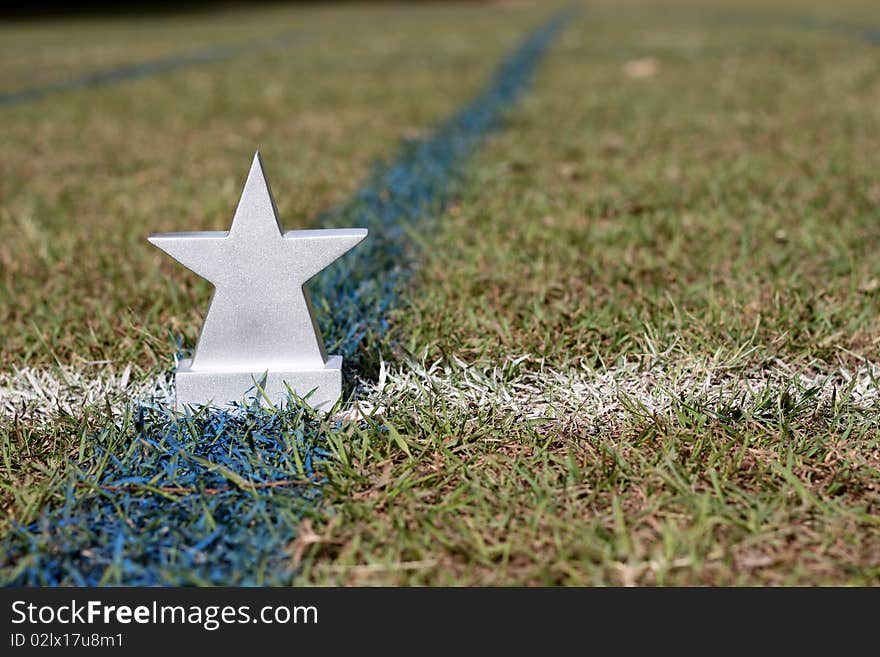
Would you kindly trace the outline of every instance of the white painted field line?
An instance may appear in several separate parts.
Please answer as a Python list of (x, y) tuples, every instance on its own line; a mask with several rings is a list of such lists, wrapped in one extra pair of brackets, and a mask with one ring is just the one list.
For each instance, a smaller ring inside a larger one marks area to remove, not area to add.
[(41, 369), (27, 367), (9, 372), (0, 372), (0, 416), (38, 423), (49, 421), (60, 414), (77, 415), (84, 407), (96, 404), (108, 404), (112, 415), (120, 414), (127, 403), (135, 399), (154, 399), (165, 401), (174, 400), (170, 376), (153, 376), (140, 380), (133, 379), (130, 365), (121, 372), (106, 371), (96, 375), (93, 368), (86, 369), (67, 366)]
[[(809, 390), (815, 389), (810, 402), (814, 408), (845, 396), (847, 409), (880, 410), (880, 364), (867, 362), (854, 369), (820, 363), (800, 367), (778, 360), (731, 365), (682, 355), (653, 359), (649, 362), (624, 362), (603, 370), (574, 366), (561, 371), (524, 356), (497, 364), (469, 363), (456, 358), (434, 363), (407, 362), (381, 368), (379, 382), (361, 382), (353, 407), (336, 415), (337, 419), (354, 420), (364, 416), (381, 416), (389, 409), (443, 407), (456, 414), (479, 419), (512, 417), (525, 421), (541, 420), (596, 432), (610, 429), (637, 415), (667, 415), (683, 400), (698, 403), (702, 409), (721, 409), (735, 399), (743, 410), (767, 391), (778, 395), (787, 390), (796, 404)], [(76, 415), (85, 405), (100, 404), (117, 417), (131, 401), (158, 401), (170, 406), (174, 402), (170, 372), (134, 380), (129, 369), (95, 375), (93, 370), (57, 367), (49, 369), (24, 368), (11, 373), (0, 373), (0, 416), (36, 423), (49, 422), (60, 414)]]
[[(682, 401), (697, 402), (702, 409), (720, 410), (734, 401), (745, 411), (767, 391), (778, 395), (787, 391), (795, 404), (812, 391), (810, 402), (815, 408), (846, 396), (845, 406), (852, 410), (880, 409), (880, 364), (866, 363), (855, 370), (824, 365), (798, 368), (779, 360), (766, 364), (731, 367), (686, 357), (657, 361), (649, 366), (631, 361), (598, 372), (585, 367), (559, 371), (520, 358), (500, 365), (469, 364), (458, 359), (430, 364), (412, 363), (389, 370), (378, 384), (366, 387), (363, 402), (357, 403), (362, 415), (376, 415), (410, 400), (423, 405), (442, 406), (454, 412), (486, 417), (513, 417), (525, 421), (542, 420), (598, 432), (616, 427), (635, 415), (667, 415)], [(349, 411), (346, 416), (354, 419), (356, 411)]]

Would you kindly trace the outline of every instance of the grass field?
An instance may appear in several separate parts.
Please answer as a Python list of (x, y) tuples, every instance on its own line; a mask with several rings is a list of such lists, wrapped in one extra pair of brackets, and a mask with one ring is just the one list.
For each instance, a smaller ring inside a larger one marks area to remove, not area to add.
[[(541, 32), (566, 4), (525, 3), (293, 6), (127, 20), (97, 19), (0, 25), (0, 96), (202, 49), (239, 44), (240, 53), (155, 74), (0, 106), (4, 129), (0, 147), (0, 487), (0, 582), (24, 584), (661, 584), (876, 584), (880, 579), (880, 260), (872, 256), (880, 243), (880, 18), (869, 3), (648, 2), (587, 2), (555, 32)], [(193, 347), (211, 291), (208, 284), (167, 259), (144, 239), (152, 231), (227, 230), (253, 151), (260, 148), (285, 227), (370, 225), (372, 245), (313, 285), (327, 344), (350, 362), (348, 400), (329, 418), (301, 409), (169, 412), (168, 381), (177, 351)]]

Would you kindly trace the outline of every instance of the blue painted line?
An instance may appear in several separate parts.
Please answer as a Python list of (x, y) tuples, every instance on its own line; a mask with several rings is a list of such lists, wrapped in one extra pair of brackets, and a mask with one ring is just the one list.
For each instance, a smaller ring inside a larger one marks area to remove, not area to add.
[(866, 27), (860, 24), (836, 22), (827, 23), (818, 21), (803, 20), (794, 26), (807, 30), (834, 32), (845, 35), (854, 39), (864, 41), (872, 45), (880, 45), (880, 29)]
[(872, 26), (859, 22), (836, 20), (826, 20), (800, 15), (772, 13), (768, 14), (750, 12), (739, 10), (719, 10), (710, 15), (723, 22), (762, 27), (771, 26), (787, 26), (797, 29), (819, 31), (834, 32), (875, 45), (880, 45), (880, 28)]
[(880, 45), (880, 28), (871, 28), (873, 29), (864, 30), (862, 33), (862, 38), (870, 43), (876, 45)]
[(302, 40), (303, 36), (297, 33), (283, 33), (272, 38), (239, 44), (206, 47), (201, 49), (91, 73), (55, 83), (0, 93), (0, 106), (13, 106), (39, 100), (56, 93), (76, 91), (145, 78), (187, 67), (220, 62), (244, 54), (272, 47), (289, 45)]
[[(302, 516), (314, 512), (321, 498), (320, 480), (313, 485), (271, 485), (280, 482), (321, 477), (318, 462), (326, 456), (321, 420), (296, 403), (275, 413), (255, 405), (234, 413), (216, 411), (180, 416), (158, 405), (142, 404), (117, 426), (107, 426), (93, 437), (94, 457), (79, 466), (58, 500), (33, 525), (16, 527), (0, 544), (0, 583), (22, 585), (173, 585), (196, 584), (239, 585), (288, 585), (297, 575), (290, 565), (290, 547)], [(403, 143), (393, 160), (376, 165), (365, 183), (342, 208), (321, 218), (321, 224), (368, 227), (371, 235), (362, 245), (323, 274), (310, 287), (328, 343), (363, 375), (371, 370), (371, 352), (378, 349), (387, 330), (387, 311), (397, 303), (412, 265), (412, 245), (405, 232), (410, 225), (429, 226), (460, 188), (468, 158), (528, 87), (542, 56), (573, 13), (569, 11), (558, 14), (531, 33), (504, 59), (483, 91), (450, 117), (438, 124), (427, 138)]]

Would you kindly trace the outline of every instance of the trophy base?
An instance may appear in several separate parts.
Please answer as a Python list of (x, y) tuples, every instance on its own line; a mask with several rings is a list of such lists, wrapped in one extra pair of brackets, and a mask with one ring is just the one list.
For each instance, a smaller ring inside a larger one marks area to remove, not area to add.
[(289, 398), (288, 387), (316, 410), (329, 411), (342, 395), (342, 355), (331, 355), (323, 368), (288, 371), (276, 371), (270, 370), (260, 373), (245, 371), (192, 371), (190, 359), (181, 360), (175, 374), (176, 409), (181, 410), (188, 405), (209, 405), (221, 408), (229, 408), (236, 404), (248, 403), (255, 398), (264, 406), (273, 405), (280, 406)]

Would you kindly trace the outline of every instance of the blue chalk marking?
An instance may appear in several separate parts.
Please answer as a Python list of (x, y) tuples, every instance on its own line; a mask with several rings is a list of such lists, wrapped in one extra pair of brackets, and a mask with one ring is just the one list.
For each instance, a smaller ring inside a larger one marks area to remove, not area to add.
[(868, 42), (876, 45), (880, 45), (880, 29), (870, 29), (862, 31), (862, 38)]
[(880, 28), (874, 27), (858, 22), (835, 20), (826, 20), (800, 15), (774, 13), (768, 14), (749, 12), (738, 10), (719, 10), (710, 15), (723, 22), (754, 26), (789, 26), (795, 29), (834, 32), (875, 45), (880, 45)]
[[(293, 403), (283, 409), (269, 412), (256, 404), (234, 413), (207, 410), (182, 416), (160, 406), (142, 404), (123, 419), (119, 427), (107, 427), (93, 436), (93, 457), (79, 466), (57, 503), (30, 526), (16, 526), (0, 544), (0, 583), (23, 585), (287, 585), (295, 579), (290, 549), (299, 521), (321, 501), (319, 461), (328, 455), (322, 448), (322, 421), (305, 407)], [(430, 137), (404, 143), (393, 160), (377, 166), (348, 203), (321, 218), (321, 224), (368, 227), (371, 235), (361, 246), (324, 273), (311, 286), (312, 297), (319, 307), (326, 343), (363, 374), (370, 368), (369, 353), (387, 331), (387, 313), (397, 302), (409, 272), (410, 245), (405, 227), (437, 217), (458, 189), (467, 159), (527, 88), (542, 56), (574, 12), (565, 10), (532, 32), (503, 60), (483, 92), (434, 128)], [(314, 485), (276, 485), (292, 481), (311, 480)]]
[(55, 83), (8, 92), (0, 93), (0, 106), (16, 105), (38, 100), (55, 93), (80, 90), (144, 78), (191, 66), (220, 62), (236, 56), (271, 47), (289, 45), (303, 39), (302, 34), (292, 33), (284, 33), (270, 39), (249, 42), (241, 44), (205, 47), (201, 49), (87, 74)]

